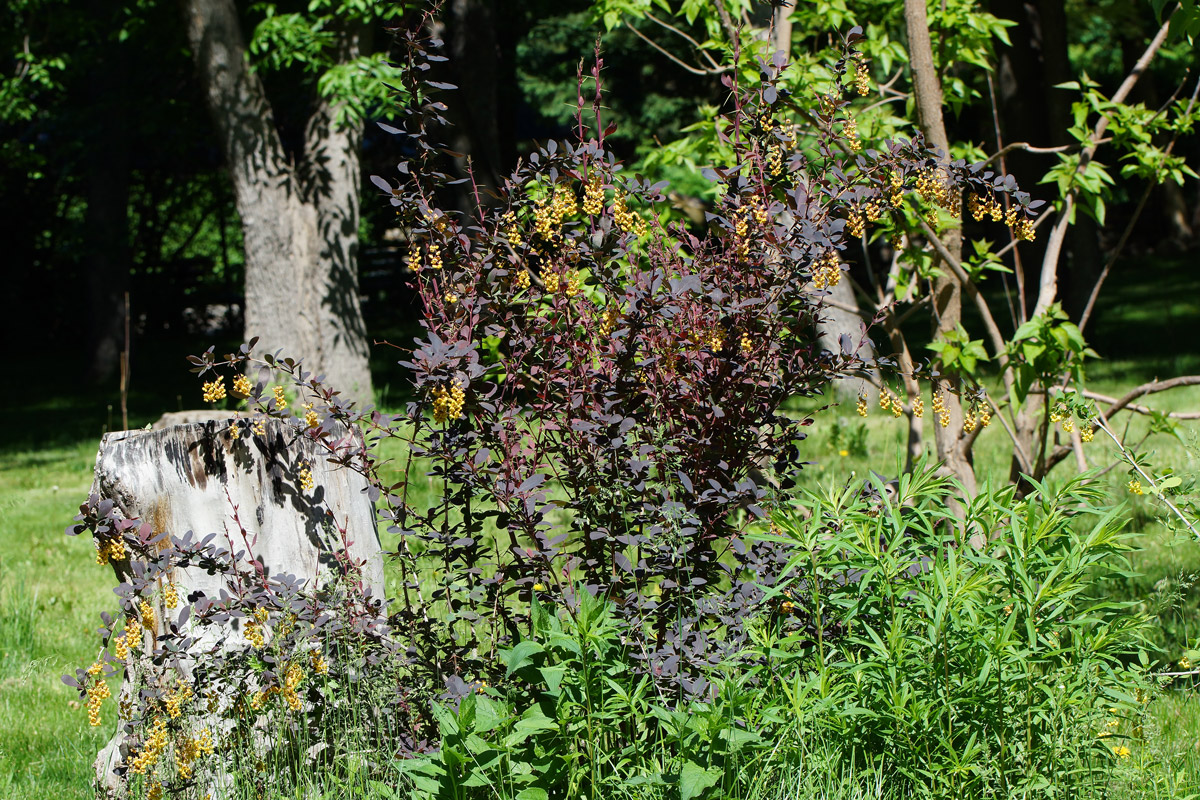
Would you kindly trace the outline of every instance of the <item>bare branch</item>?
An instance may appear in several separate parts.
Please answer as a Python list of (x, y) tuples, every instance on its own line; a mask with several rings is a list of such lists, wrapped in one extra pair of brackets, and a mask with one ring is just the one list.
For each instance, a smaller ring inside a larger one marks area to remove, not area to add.
[(674, 55), (645, 35), (630, 23), (627, 21), (623, 24), (637, 36), (663, 55), (676, 64), (691, 73), (702, 76), (726, 72), (730, 68), (723, 68), (711, 69), (691, 66)]
[[(1115, 398), (1087, 390), (1080, 392), (1086, 398), (1111, 405), (1115, 405), (1119, 401)], [(1123, 406), (1123, 410), (1127, 410), (1144, 415), (1159, 413), (1146, 406), (1132, 403), (1127, 403)], [(1169, 412), (1164, 415), (1172, 419), (1189, 420), (1200, 419), (1200, 412)]]
[(1200, 385), (1200, 375), (1186, 375), (1162, 381), (1150, 382), (1134, 388), (1112, 404), (1104, 413), (1104, 419), (1111, 419), (1113, 415), (1128, 406), (1135, 400), (1146, 395), (1157, 393), (1182, 386)]
[[(1009, 153), (1017, 150), (1039, 154), (1047, 154), (1067, 152), (1077, 149), (1083, 146), (1078, 143), (1053, 147), (1037, 147), (1024, 142), (1018, 142), (1006, 145), (985, 160), (984, 164), (988, 165), (997, 160), (1002, 158)], [(1111, 139), (1106, 139), (1105, 143)]]

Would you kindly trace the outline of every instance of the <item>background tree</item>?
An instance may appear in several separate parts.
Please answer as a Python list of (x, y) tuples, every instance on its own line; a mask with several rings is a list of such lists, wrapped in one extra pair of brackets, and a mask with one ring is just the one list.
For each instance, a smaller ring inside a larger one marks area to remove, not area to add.
[[(273, 3), (248, 48), (233, 0), (185, 0), (184, 9), (188, 38), (233, 184), (243, 227), (246, 262), (246, 337), (259, 337), (268, 349), (284, 348), (304, 355), (308, 366), (357, 399), (371, 399), (372, 391), (365, 326), (360, 305), (357, 266), (360, 182), (359, 158), (363, 105), (355, 106), (346, 90), (380, 82), (379, 61), (369, 58), (375, 20), (369, 4), (336, 4), (326, 3), (309, 4), (317, 15), (279, 14)], [(280, 133), (262, 76), (251, 68), (249, 48), (253, 47), (282, 68), (303, 62), (318, 71), (317, 94), (303, 128), (303, 138), (289, 152)]]

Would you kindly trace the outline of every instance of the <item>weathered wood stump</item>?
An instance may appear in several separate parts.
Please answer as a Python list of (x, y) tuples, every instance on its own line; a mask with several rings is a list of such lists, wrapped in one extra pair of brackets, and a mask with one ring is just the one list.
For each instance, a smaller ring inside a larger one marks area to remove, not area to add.
[[(232, 434), (232, 418), (104, 435), (97, 458), (92, 493), (100, 500), (112, 500), (121, 517), (147, 522), (155, 532), (181, 537), (191, 530), (197, 539), (216, 533), (213, 544), (257, 562), (268, 579), (290, 575), (314, 589), (339, 570), (339, 557), (360, 564), (363, 589), (379, 599), (384, 597), (383, 559), (366, 478), (354, 471), (328, 462), (328, 451), (293, 424), (277, 419), (263, 419), (262, 433), (255, 434), (244, 421), (239, 437)], [(228, 576), (193, 566), (173, 568), (169, 577), (180, 598), (203, 596), (216, 599), (230, 589)], [(94, 762), (98, 787), (116, 797), (122, 793), (122, 782), (113, 770), (130, 754), (122, 752), (124, 736), (120, 728)], [(164, 633), (169, 621), (178, 619), (180, 609), (167, 609), (161, 596), (154, 601), (157, 631), (147, 631), (148, 639)], [(144, 671), (156, 669), (147, 659), (131, 659), (126, 666), (126, 681), (146, 679)], [(125, 560), (112, 563), (120, 581), (137, 570), (137, 565)]]

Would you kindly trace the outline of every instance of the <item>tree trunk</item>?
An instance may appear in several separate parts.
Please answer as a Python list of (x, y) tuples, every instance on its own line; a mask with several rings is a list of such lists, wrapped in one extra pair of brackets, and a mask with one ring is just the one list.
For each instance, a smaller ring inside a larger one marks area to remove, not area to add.
[[(128, 288), (131, 257), (128, 208), (130, 188), (130, 136), (119, 125), (95, 125), (88, 135), (87, 207), (84, 219), (84, 266), (88, 294), (89, 330), (85, 340), (89, 348), (87, 368), (89, 382), (95, 385), (105, 384), (114, 376), (124, 344), (125, 293)], [(101, 67), (95, 76), (92, 108), (97, 117), (107, 113), (123, 120), (129, 111), (126, 107), (128, 63), (124, 45), (107, 36), (104, 24), (112, 12), (105, 13), (106, 4), (93, 0), (87, 8), (100, 28)]]
[[(852, 287), (848, 278), (841, 280), (829, 289), (830, 298), (839, 305), (823, 305), (817, 327), (820, 347), (835, 354), (843, 351), (840, 342), (843, 334), (848, 335), (856, 345), (863, 337), (864, 323), (861, 314), (850, 309), (858, 309), (858, 304)], [(877, 393), (870, 381), (862, 378), (852, 378), (835, 382), (834, 387), (837, 397), (844, 402), (851, 402), (861, 394), (866, 394), (872, 403)], [(875, 364), (875, 352), (869, 339), (865, 339), (856, 354), (868, 364)], [(877, 377), (877, 371), (872, 368), (867, 373)]]
[[(215, 124), (233, 184), (244, 233), (246, 338), (259, 337), (261, 351), (285, 350), (350, 398), (368, 402), (372, 394), (365, 327), (359, 299), (356, 256), (360, 189), (359, 160), (360, 131), (335, 125), (336, 106), (321, 99), (306, 129), (306, 150), (302, 164), (293, 165), (285, 153), (261, 79), (250, 70), (233, 0), (183, 0), (188, 38), (202, 81), (206, 103)], [(343, 59), (354, 58), (364, 50), (364, 30), (339, 31)]]
[[(949, 144), (942, 115), (942, 91), (932, 55), (925, 0), (905, 0), (905, 14), (914, 96), (919, 126), (929, 145), (942, 151), (944, 158), (949, 156)], [(934, 425), (937, 456), (946, 470), (961, 482), (968, 495), (975, 495), (976, 483), (970, 451), (970, 439), (964, 436), (962, 428), (963, 418), (962, 406), (955, 391), (944, 392), (945, 407), (950, 417), (948, 426)], [(933, 281), (934, 339), (956, 328), (962, 321), (961, 287), (949, 268), (943, 268), (939, 277)], [(961, 261), (961, 223), (943, 233), (941, 238), (952, 256)], [(958, 390), (959, 382), (955, 376), (947, 376), (946, 382), (952, 390)]]
[[(283, 421), (267, 420), (265, 435), (257, 436), (246, 430), (238, 441), (230, 437), (228, 420), (171, 426), (160, 430), (114, 432), (103, 437), (97, 457), (91, 502), (113, 501), (121, 516), (151, 524), (153, 531), (181, 538), (190, 531), (198, 541), (215, 532), (214, 546), (233, 552), (247, 551), (242, 563), (257, 559), (269, 581), (291, 574), (312, 590), (338, 571), (339, 553), (362, 565), (361, 584), (374, 598), (384, 598), (383, 562), (373, 505), (366, 495), (367, 480), (358, 473), (329, 464), (324, 448)], [(142, 646), (131, 652), (120, 697), (167, 679), (168, 666), (154, 664), (147, 654), (197, 594), (215, 600), (225, 592), (238, 596), (243, 589), (234, 575), (210, 574), (198, 564), (185, 567), (174, 563), (169, 572), (182, 606), (168, 609), (160, 591), (154, 596), (155, 628), (144, 632)], [(123, 796), (122, 781), (114, 771), (129, 754), (122, 752), (124, 733), (119, 729), (94, 762), (97, 783), (115, 797)], [(187, 652), (201, 652), (202, 646), (245, 647), (245, 639), (240, 630), (219, 642), (189, 621), (182, 626), (202, 641)], [(145, 567), (125, 560), (113, 564), (118, 582), (135, 573), (144, 574)], [(315, 488), (305, 492), (298, 477), (302, 464), (310, 468)], [(192, 664), (186, 653), (181, 662), (189, 680)]]

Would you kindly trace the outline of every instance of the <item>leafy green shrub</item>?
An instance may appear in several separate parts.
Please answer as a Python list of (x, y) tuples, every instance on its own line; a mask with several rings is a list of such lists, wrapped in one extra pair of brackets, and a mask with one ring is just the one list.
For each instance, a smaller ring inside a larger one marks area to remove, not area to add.
[(1069, 796), (1084, 788), (1099, 789), (1113, 764), (1131, 755), (1150, 694), (1142, 669), (1130, 665), (1143, 638), (1144, 618), (1129, 612), (1129, 605), (1098, 598), (1098, 581), (1124, 569), (1131, 536), (1101, 490), (1081, 476), (1057, 488), (1041, 482), (1027, 498), (1017, 501), (1013, 487), (985, 491), (962, 507), (950, 482), (926, 471), (904, 476), (889, 486), (876, 476), (830, 492), (797, 497), (767, 539), (793, 548), (792, 578), (771, 592), (779, 614), (812, 617), (812, 632), (780, 636), (774, 622), (757, 632), (758, 644), (778, 662), (769, 673), (790, 700), (791, 736), (840, 743), (844, 760), (885, 764), (888, 778), (936, 796)]

